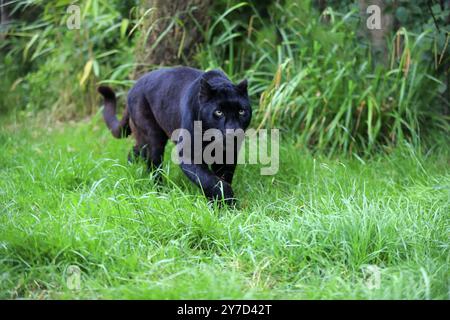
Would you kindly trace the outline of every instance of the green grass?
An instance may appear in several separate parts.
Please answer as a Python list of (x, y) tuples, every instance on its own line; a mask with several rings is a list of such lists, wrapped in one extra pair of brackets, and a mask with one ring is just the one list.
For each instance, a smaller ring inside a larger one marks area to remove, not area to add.
[[(281, 145), (280, 170), (277, 175), (261, 177), (257, 166), (239, 166), (233, 186), (240, 201), (237, 209), (220, 208), (207, 203), (199, 190), (188, 182), (178, 167), (166, 161), (166, 185), (157, 190), (141, 164), (128, 165), (125, 160), (132, 140), (114, 140), (98, 117), (81, 123), (40, 125), (30, 123), (4, 124), (0, 132), (0, 298), (214, 298), (389, 299), (449, 299), (449, 201), (450, 177), (448, 149), (444, 144), (426, 155), (404, 144), (387, 155), (379, 155), (365, 160), (349, 157), (332, 159), (312, 154), (288, 139)], [(72, 290), (67, 287), (67, 268), (76, 264), (81, 270), (81, 290)], [(369, 289), (364, 271), (371, 264), (380, 269), (381, 281), (379, 288)]]

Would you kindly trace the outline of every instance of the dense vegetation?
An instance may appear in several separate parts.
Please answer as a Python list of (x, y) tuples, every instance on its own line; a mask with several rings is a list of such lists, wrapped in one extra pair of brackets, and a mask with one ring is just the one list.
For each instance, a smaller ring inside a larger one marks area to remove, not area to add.
[[(222, 68), (235, 80), (246, 76), (250, 81), (250, 91), (256, 106), (255, 125), (275, 126), (295, 134), (302, 143), (329, 152), (370, 152), (377, 146), (395, 144), (405, 138), (417, 143), (421, 132), (431, 127), (441, 129), (448, 135), (448, 54), (449, 9), (442, 10), (437, 3), (433, 9), (438, 20), (435, 25), (432, 17), (426, 14), (408, 24), (405, 13), (417, 14), (417, 6), (411, 5), (397, 8), (398, 15), (405, 24), (389, 39), (388, 65), (377, 63), (368, 42), (360, 35), (365, 26), (365, 17), (361, 18), (354, 5), (338, 5), (349, 11), (341, 13), (328, 8), (321, 16), (308, 1), (259, 2), (256, 6), (244, 2), (218, 1), (210, 10), (213, 14), (213, 20), (205, 26), (198, 24), (205, 41), (198, 45), (197, 52), (187, 64), (203, 68)], [(67, 0), (49, 2), (35, 1), (16, 1), (14, 11), (24, 15), (21, 20), (13, 20), (6, 28), (6, 40), (1, 43), (2, 74), (1, 94), (6, 97), (0, 105), (0, 109), (33, 111), (45, 108), (53, 110), (57, 117), (66, 119), (93, 113), (97, 110), (99, 101), (95, 89), (98, 83), (109, 83), (127, 90), (135, 79), (137, 68), (146, 61), (136, 61), (136, 53), (152, 28), (145, 21), (152, 11), (143, 7), (133, 7), (133, 2), (91, 0), (82, 5), (81, 29), (72, 31), (66, 27), (67, 15), (62, 14), (71, 2)], [(173, 20), (151, 45), (149, 51), (175, 32), (188, 33), (176, 15)], [(147, 64), (146, 70), (155, 67)], [(187, 15), (184, 19), (194, 19)]]
[[(442, 1), (387, 1), (386, 11), (396, 22), (383, 34), (384, 44), (378, 48), (364, 26), (367, 16), (355, 1), (215, 1), (206, 10), (207, 19), (201, 20), (195, 8), (153, 21), (151, 1), (117, 1), (97, 0), (77, 1), (81, 9), (81, 29), (68, 30), (66, 9), (73, 1), (13, 0), (3, 6), (0, 39), (0, 262), (0, 298), (105, 298), (427, 298), (448, 299), (449, 269), (448, 235), (450, 178), (449, 163), (449, 53), (450, 7)], [(107, 83), (116, 89), (123, 106), (125, 94), (141, 72), (159, 67), (145, 59), (158, 47), (169, 45), (176, 61), (203, 69), (222, 68), (234, 81), (247, 77), (254, 110), (253, 127), (281, 128), (280, 173), (269, 177), (261, 177), (257, 166), (240, 166), (234, 186), (239, 200), (238, 208), (220, 208), (206, 201), (173, 163), (165, 162), (165, 187), (157, 189), (142, 164), (128, 165), (125, 160), (131, 140), (114, 141), (100, 119), (100, 102), (95, 86)], [(68, 270), (74, 266), (80, 269), (82, 282), (80, 290), (67, 287)], [(201, 38), (189, 51), (183, 46), (194, 25)], [(374, 288), (368, 285), (368, 270), (377, 270), (382, 283)]]

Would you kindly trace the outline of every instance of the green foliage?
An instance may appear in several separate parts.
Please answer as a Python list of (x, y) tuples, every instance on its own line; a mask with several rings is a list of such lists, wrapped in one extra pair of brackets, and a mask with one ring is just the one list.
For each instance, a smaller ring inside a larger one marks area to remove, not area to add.
[[(367, 41), (361, 37), (361, 18), (356, 3), (328, 1), (329, 6), (323, 14), (315, 10), (309, 1), (296, 0), (245, 2), (229, 0), (213, 2), (211, 23), (201, 30), (205, 39), (191, 65), (207, 69), (220, 67), (235, 80), (245, 77), (249, 78), (250, 92), (255, 108), (254, 126), (280, 127), (287, 135), (295, 135), (299, 143), (330, 154), (345, 153), (370, 153), (382, 146), (395, 145), (405, 139), (417, 144), (428, 131), (438, 129), (448, 136), (449, 105), (445, 95), (448, 91), (445, 79), (448, 73), (448, 27), (444, 21), (449, 12), (448, 8), (431, 7), (442, 30), (437, 36), (434, 19), (428, 14), (420, 14), (417, 4), (406, 1), (396, 1), (395, 13), (405, 26), (390, 38), (389, 47), (390, 60), (387, 66), (376, 65)], [(146, 37), (152, 26), (145, 23), (151, 9), (144, 12), (137, 0), (119, 1), (93, 0), (80, 3), (82, 18), (80, 30), (70, 30), (66, 27), (68, 0), (48, 1), (17, 0), (8, 3), (7, 7), (12, 14), (12, 23), (3, 27), (0, 48), (0, 93), (3, 98), (0, 102), (2, 114), (12, 110), (32, 111), (50, 108), (56, 118), (72, 118), (92, 114), (98, 107), (98, 97), (95, 88), (99, 81), (114, 84), (120, 95), (133, 84), (136, 51), (145, 50)], [(175, 16), (172, 22), (182, 29), (183, 23)], [(172, 35), (165, 29), (158, 39)], [(393, 2), (388, 7), (393, 10)]]
[[(34, 111), (45, 108), (54, 110), (56, 117), (71, 118), (92, 113), (97, 107), (96, 83), (101, 79), (128, 85), (130, 81), (126, 81), (133, 68), (133, 45), (126, 32), (130, 23), (129, 16), (122, 16), (119, 10), (124, 4), (120, 1), (94, 0), (80, 3), (81, 13), (81, 29), (69, 29), (66, 24), (70, 14), (65, 11), (73, 1), (60, 0), (58, 1), (12, 1), (7, 8), (11, 12), (15, 12), (12, 22), (6, 26), (2, 33), (5, 39), (0, 46), (1, 72), (6, 75), (1, 79), (0, 87), (5, 98), (0, 101), (0, 109)], [(34, 13), (33, 17), (28, 16), (30, 12)]]
[[(207, 204), (199, 189), (190, 183), (178, 167), (170, 162), (165, 165), (165, 185), (157, 189), (143, 164), (127, 165), (125, 156), (131, 147), (131, 140), (113, 140), (98, 114), (88, 123), (54, 125), (48, 130), (29, 122), (18, 127), (1, 123), (0, 186), (0, 299), (31, 298), (91, 298), (224, 299), (229, 298), (376, 299), (449, 299), (448, 286), (449, 263), (448, 228), (450, 173), (448, 169), (448, 146), (437, 144), (435, 154), (425, 155), (404, 144), (389, 156), (379, 155), (365, 161), (356, 158), (340, 160), (311, 155), (307, 149), (296, 147), (294, 141), (285, 141), (281, 146), (280, 172), (274, 176), (260, 176), (258, 166), (239, 166), (234, 186), (239, 202), (238, 209), (219, 208)], [(80, 291), (67, 287), (68, 268), (74, 265), (81, 269)], [(368, 287), (366, 270), (369, 265), (380, 271), (380, 288)]]
[(370, 48), (358, 36), (358, 14), (354, 11), (344, 14), (328, 10), (330, 20), (328, 24), (322, 22), (318, 12), (312, 9), (308, 1), (294, 1), (274, 2), (268, 11), (269, 17), (263, 17), (259, 10), (247, 3), (228, 2), (230, 7), (215, 17), (214, 22), (205, 32), (207, 41), (197, 58), (203, 68), (220, 67), (236, 78), (245, 77), (250, 78), (250, 93), (255, 99), (255, 124), (259, 126), (279, 127), (299, 137), (299, 142), (331, 154), (342, 152), (371, 152), (381, 145), (394, 145), (406, 138), (410, 141), (419, 142), (419, 135), (427, 128), (438, 127), (448, 134), (448, 117), (442, 116), (441, 101), (438, 100), (440, 91), (447, 85), (434, 77), (429, 59), (424, 59), (425, 54), (433, 51), (433, 38), (429, 36), (430, 30), (416, 35), (403, 28), (394, 36), (402, 39), (403, 50), (399, 56), (392, 45), (390, 66), (386, 67), (373, 63)]
[[(448, 73), (448, 69), (450, 61), (450, 49), (448, 46), (448, 41), (450, 34), (450, 2), (441, 0), (417, 0), (413, 1), (407, 0), (391, 0), (387, 1), (383, 1), (385, 4), (384, 13), (392, 16), (393, 20), (393, 28), (398, 29), (402, 27), (407, 29), (411, 33), (417, 36), (426, 32), (426, 39), (422, 42), (425, 47), (421, 60), (421, 64), (425, 64), (428, 67), (433, 66), (429, 71), (435, 74), (440, 80), (445, 82)], [(328, 0), (327, 4), (331, 7), (340, 12), (347, 12), (353, 9), (356, 13), (360, 9), (358, 3), (354, 1), (346, 1)], [(368, 38), (365, 42), (369, 43)], [(359, 17), (354, 19), (362, 19)]]

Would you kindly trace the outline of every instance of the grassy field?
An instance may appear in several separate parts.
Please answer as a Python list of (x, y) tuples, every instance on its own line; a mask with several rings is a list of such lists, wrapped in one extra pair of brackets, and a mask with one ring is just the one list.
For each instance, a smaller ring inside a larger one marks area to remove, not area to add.
[[(233, 184), (240, 206), (235, 209), (221, 208), (207, 203), (199, 190), (186, 179), (179, 168), (167, 161), (165, 185), (157, 190), (141, 164), (127, 165), (126, 156), (132, 140), (114, 140), (98, 117), (80, 123), (43, 125), (3, 123), (0, 135), (0, 298), (151, 298), (209, 298), (392, 299), (449, 299), (449, 195), (450, 185), (449, 152), (444, 143), (427, 154), (405, 145), (389, 153), (362, 160), (356, 157), (331, 159), (311, 154), (291, 140), (284, 141), (281, 147), (280, 171), (277, 175), (261, 177), (257, 166), (240, 166)], [(69, 270), (77, 265), (81, 271), (80, 289), (68, 287)]]

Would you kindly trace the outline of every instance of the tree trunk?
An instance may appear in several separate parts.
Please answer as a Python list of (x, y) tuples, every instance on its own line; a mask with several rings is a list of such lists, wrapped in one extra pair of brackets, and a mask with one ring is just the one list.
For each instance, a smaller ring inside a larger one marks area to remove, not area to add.
[(136, 71), (136, 76), (146, 71), (150, 68), (163, 65), (168, 66), (187, 64), (194, 53), (197, 45), (202, 41), (202, 33), (197, 26), (198, 25), (205, 29), (209, 21), (209, 17), (207, 13), (211, 0), (145, 0), (143, 4), (144, 11), (151, 10), (146, 16), (142, 32), (143, 37), (138, 45), (137, 52), (137, 60), (141, 65)]

